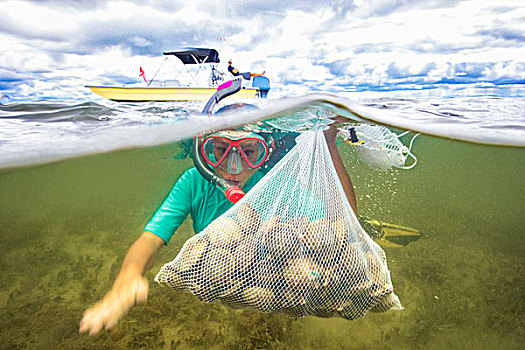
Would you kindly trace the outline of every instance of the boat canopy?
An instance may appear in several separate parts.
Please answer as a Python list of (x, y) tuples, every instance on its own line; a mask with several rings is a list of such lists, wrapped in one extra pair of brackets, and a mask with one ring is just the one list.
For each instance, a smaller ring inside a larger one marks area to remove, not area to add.
[(216, 63), (220, 63), (218, 52), (214, 49), (198, 48), (193, 48), (180, 51), (164, 52), (163, 55), (173, 55), (180, 59), (185, 65), (188, 64)]

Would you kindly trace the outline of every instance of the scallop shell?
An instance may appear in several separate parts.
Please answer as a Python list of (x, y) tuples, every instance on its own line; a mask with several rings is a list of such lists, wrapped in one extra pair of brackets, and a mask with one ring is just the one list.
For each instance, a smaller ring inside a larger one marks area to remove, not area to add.
[(384, 296), (381, 301), (377, 303), (374, 307), (369, 310), (372, 312), (377, 312), (375, 313), (385, 312), (391, 309), (399, 308), (400, 306), (399, 298), (393, 293), (391, 293)]
[(349, 275), (353, 276), (352, 280), (353, 279), (357, 284), (361, 281), (368, 279), (367, 268), (367, 262), (365, 254), (361, 251), (361, 244), (357, 243), (353, 244), (348, 244), (343, 251), (341, 255), (340, 265), (342, 269), (349, 272)]
[(349, 320), (353, 320), (364, 317), (365, 316), (367, 311), (354, 301), (352, 300), (348, 300), (343, 303), (337, 306), (336, 310), (339, 315)]
[(308, 258), (303, 257), (301, 258), (297, 258), (289, 261), (284, 271), (283, 276), (285, 280), (292, 290), (297, 291), (301, 291), (311, 287), (319, 287), (323, 272), (321, 267)]
[[(340, 263), (326, 267), (322, 283), (324, 290), (324, 299), (332, 301), (332, 306), (337, 305), (345, 301), (354, 296), (367, 290), (372, 286), (372, 282), (367, 278), (366, 271), (366, 259), (364, 255), (359, 249), (357, 245), (349, 244), (342, 253)], [(329, 305), (321, 305), (325, 308), (329, 308)]]
[(271, 225), (268, 225), (266, 230), (261, 233), (262, 240), (265, 250), (268, 254), (270, 259), (284, 263), (290, 259), (301, 254), (302, 249), (302, 245), (298, 238), (295, 228), (291, 225), (281, 222), (277, 222)]
[(293, 218), (288, 221), (288, 223), (294, 227), (296, 231), (299, 236), (303, 236), (302, 235), (304, 231), (307, 227), (309, 223), (309, 222), (308, 218), (306, 216), (303, 216), (299, 217)]
[(275, 294), (272, 289), (258, 286), (249, 287), (243, 291), (243, 298), (246, 303), (251, 306), (261, 311), (267, 312), (275, 310), (278, 306)]
[(310, 312), (308, 307), (307, 307), (305, 302), (301, 303), (291, 307), (287, 307), (280, 310), (282, 312), (290, 316), (298, 318), (298, 317), (302, 317), (310, 315)]
[(303, 289), (296, 289), (287, 283), (285, 283), (281, 288), (278, 293), (280, 300), (280, 304), (279, 311), (289, 315), (293, 317), (301, 317), (309, 314), (308, 309), (307, 303), (308, 291)]
[(310, 222), (306, 227), (299, 237), (312, 256), (314, 256), (316, 260), (322, 263), (329, 263), (336, 257), (342, 246), (342, 241), (337, 236), (327, 219), (321, 219)]
[(360, 318), (365, 316), (375, 303), (374, 299), (370, 297), (366, 291), (361, 292), (363, 293), (356, 294), (350, 297), (344, 301), (335, 305), (335, 309), (339, 315), (347, 319), (352, 320)]
[(282, 276), (282, 269), (277, 266), (268, 260), (262, 260), (257, 263), (253, 278), (255, 284), (259, 286), (264, 287), (270, 288), (275, 291), (279, 291), (283, 288), (284, 282)]
[(355, 295), (350, 298), (349, 300), (351, 300), (356, 307), (364, 313), (365, 313), (375, 306), (377, 304), (378, 300), (377, 298), (370, 296), (370, 294), (366, 290), (361, 293)]
[(327, 295), (327, 288), (323, 285), (317, 283), (317, 288), (311, 288), (306, 295), (303, 295), (307, 300), (308, 305), (310, 309), (329, 310), (333, 310), (334, 299)]
[(180, 270), (181, 269), (177, 269), (173, 266), (169, 265), (165, 265), (163, 268), (164, 279), (165, 281), (172, 289), (177, 290), (182, 290), (186, 288), (186, 285), (185, 285), (183, 276)]
[(340, 217), (330, 223), (330, 226), (335, 234), (338, 241), (338, 243), (341, 247), (346, 243), (348, 239), (347, 238), (348, 233), (347, 226), (345, 222), (344, 218)]
[(385, 296), (393, 292), (393, 287), (391, 283), (386, 283), (383, 285), (378, 285), (374, 284), (370, 287), (369, 291), (369, 295), (377, 300), (380, 300)]
[(243, 296), (243, 291), (242, 287), (231, 291), (229, 294), (220, 296), (218, 300), (222, 303), (234, 309), (241, 309), (250, 306), (244, 299)]
[(251, 236), (247, 236), (239, 243), (233, 253), (233, 256), (237, 264), (238, 271), (243, 273), (247, 271), (260, 257), (260, 246), (259, 241)]
[(242, 296), (238, 296), (236, 294), (228, 296), (222, 297), (218, 300), (222, 303), (232, 309), (236, 310), (243, 309), (247, 308), (252, 306), (245, 302), (245, 301)]
[(197, 265), (201, 260), (208, 247), (208, 241), (205, 235), (201, 234), (198, 234), (187, 241), (184, 245), (179, 254), (178, 264), (177, 266), (181, 273), (185, 273)]
[(238, 242), (242, 240), (243, 236), (243, 232), (240, 226), (234, 219), (226, 217), (219, 217), (212, 222), (208, 226), (204, 231), (206, 234), (209, 240), (214, 246), (222, 248), (233, 248)]
[(198, 286), (202, 286), (200, 296), (206, 301), (210, 302), (218, 298), (231, 294), (240, 287), (241, 281), (235, 260), (233, 256), (228, 250), (221, 248), (212, 248), (207, 254), (205, 261), (197, 282)]
[(264, 233), (269, 231), (270, 230), (275, 226), (284, 222), (282, 220), (280, 216), (275, 216), (263, 222), (262, 223), (259, 230), (260, 233)]
[(335, 310), (329, 309), (319, 308), (316, 308), (312, 309), (312, 315), (319, 317), (325, 318), (329, 318), (333, 317), (337, 315), (337, 313)]
[(250, 204), (246, 203), (242, 203), (238, 208), (236, 213), (238, 222), (240, 226), (243, 230), (245, 234), (252, 234), (256, 233), (259, 229), (261, 225), (261, 220), (260, 216), (254, 208)]
[(373, 291), (373, 296), (378, 296), (380, 297), (393, 291), (393, 287), (386, 267), (386, 263), (381, 264), (380, 262), (381, 258), (377, 256), (370, 252), (366, 252), (366, 256), (368, 268), (366, 271), (369, 279), (371, 280), (374, 285)]

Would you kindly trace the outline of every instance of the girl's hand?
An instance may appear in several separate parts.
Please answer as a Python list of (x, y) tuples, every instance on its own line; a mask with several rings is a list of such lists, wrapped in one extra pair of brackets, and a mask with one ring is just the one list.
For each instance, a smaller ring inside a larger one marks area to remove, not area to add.
[(114, 286), (105, 296), (102, 300), (84, 312), (83, 317), (80, 323), (79, 333), (88, 333), (93, 336), (99, 333), (103, 328), (110, 329), (115, 326), (120, 318), (127, 313), (130, 308), (136, 304), (144, 303), (147, 301), (148, 287), (148, 282), (144, 277), (139, 276), (127, 279), (123, 279), (119, 284)]

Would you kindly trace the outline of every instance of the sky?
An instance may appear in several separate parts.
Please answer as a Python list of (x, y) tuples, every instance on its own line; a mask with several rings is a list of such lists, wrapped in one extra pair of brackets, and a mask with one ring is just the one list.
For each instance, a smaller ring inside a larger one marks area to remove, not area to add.
[[(240, 71), (265, 72), (272, 85), (270, 97), (296, 96), (319, 91), (336, 93), (345, 97), (372, 98), (390, 97), (407, 98), (473, 96), (525, 97), (525, 2), (521, 0), (494, 1), (490, 0), (340, 0), (331, 1), (311, 0), (180, 1), (176, 0), (72, 0), (4, 1), (0, 2), (0, 95), (8, 96), (11, 101), (62, 100), (95, 101), (99, 98), (84, 85), (121, 85), (141, 82), (139, 67), (143, 68), (147, 79), (151, 79), (162, 65), (158, 78), (173, 79), (177, 68), (176, 62), (163, 63), (163, 52), (192, 47), (208, 47), (218, 49), (221, 60), (220, 69), (226, 72), (226, 63), (229, 58)], [(175, 68), (165, 69), (167, 63), (174, 64)]]

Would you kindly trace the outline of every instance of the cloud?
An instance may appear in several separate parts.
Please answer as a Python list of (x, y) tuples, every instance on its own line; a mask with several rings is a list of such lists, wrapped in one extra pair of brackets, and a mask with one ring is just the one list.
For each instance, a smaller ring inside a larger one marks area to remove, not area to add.
[(427, 38), (417, 40), (407, 46), (407, 48), (417, 53), (428, 54), (453, 54), (467, 51), (483, 47), (483, 43), (481, 41), (473, 43), (461, 42), (439, 42), (431, 38), (427, 37)]
[(351, 60), (347, 58), (343, 59), (336, 60), (328, 64), (324, 64), (328, 69), (330, 73), (336, 76), (347, 75), (349, 72), (348, 67), (350, 66)]
[[(125, 49), (130, 49), (132, 54), (142, 54), (157, 55), (163, 50), (171, 50), (204, 42), (214, 42), (216, 33), (208, 29), (212, 26), (211, 20), (197, 21), (181, 12), (174, 16), (172, 12), (165, 12), (166, 7), (177, 8), (166, 1), (154, 8), (141, 1), (118, 3), (107, 1), (92, 1), (93, 8), (88, 6), (91, 11), (83, 11), (87, 5), (81, 1), (66, 2), (66, 7), (58, 7), (64, 2), (56, 1), (35, 2), (39, 6), (30, 6), (26, 3), (12, 5), (13, 9), (4, 14), (0, 26), (0, 33), (8, 34), (35, 47), (42, 44), (49, 52), (56, 51), (63, 53), (89, 54), (113, 46), (120, 46)], [(19, 16), (23, 11), (25, 15)]]
[(441, 89), (447, 86), (455, 86), (455, 89), (465, 89), (466, 85), (491, 87), (491, 93), (499, 86), (507, 85), (522, 86), (525, 81), (525, 63), (505, 62), (461, 62), (457, 63), (443, 62), (431, 62), (418, 66), (414, 66), (392, 61), (384, 66), (365, 66), (355, 67), (350, 59), (333, 61), (328, 64), (324, 64), (334, 76), (329, 80), (333, 82), (331, 89), (339, 91), (353, 91), (357, 92), (370, 91), (416, 91)]
[[(85, 96), (77, 87), (87, 83), (116, 84), (138, 82), (138, 66), (143, 66), (149, 78), (163, 59), (162, 52), (192, 46), (218, 46), (222, 61), (232, 57), (242, 71), (266, 70), (274, 88), (299, 92), (311, 89), (325, 89), (335, 92), (365, 90), (392, 91), (396, 89), (437, 89), (448, 84), (456, 86), (467, 84), (511, 85), (522, 84), (524, 78), (525, 36), (523, 24), (523, 6), (512, 0), (500, 7), (487, 0), (433, 0), (319, 1), (315, 0), (265, 1), (246, 0), (240, 3), (210, 0), (196, 2), (164, 0), (134, 0), (122, 1), (102, 0), (80, 1), (7, 1), (3, 3), (0, 27), (0, 78), (3, 88), (29, 97), (39, 89), (47, 89), (55, 95), (64, 95), (68, 88), (71, 96)], [(218, 43), (218, 35), (227, 39)], [(38, 91), (40, 97), (47, 92)]]
[(292, 69), (285, 71), (281, 78), (281, 83), (286, 84), (302, 84), (306, 81), (302, 78), (302, 71), (298, 69)]
[(10, 71), (3, 69), (0, 68), (0, 81), (6, 85), (4, 86), (8, 86), (8, 83), (24, 81), (26, 78), (27, 80), (27, 75), (21, 74), (16, 72)]
[(509, 42), (513, 42), (514, 44), (521, 45), (525, 45), (525, 32), (520, 30), (516, 30), (505, 28), (493, 28), (489, 29), (478, 30), (475, 34), (485, 36), (491, 39), (501, 40)]
[(474, 80), (486, 77), (488, 72), (494, 67), (495, 63), (489, 62), (464, 62), (462, 63), (458, 63), (453, 66), (453, 71), (455, 76), (460, 77), (464, 79)]
[(60, 42), (68, 39), (67, 33), (60, 31), (49, 30), (44, 27), (40, 27), (32, 25), (28, 25), (24, 22), (9, 14), (3, 14), (0, 23), (0, 33), (9, 34), (16, 38), (23, 40), (31, 40), (35, 39), (56, 42)]
[(396, 62), (391, 62), (388, 66), (386, 73), (389, 78), (394, 79), (404, 79), (418, 77), (426, 77), (433, 70), (437, 68), (437, 65), (434, 63), (429, 63), (420, 69), (419, 70), (415, 70), (410, 67), (405, 66), (405, 67), (400, 68)]
[(384, 17), (396, 12), (418, 9), (434, 9), (449, 8), (457, 6), (461, 0), (429, 0), (425, 1), (415, 0), (381, 0), (377, 1), (370, 1), (364, 6), (363, 13), (369, 16), (373, 16)]
[[(62, 10), (66, 9), (81, 10), (91, 10), (104, 8), (112, 1), (108, 0), (29, 0), (28, 2), (38, 6), (43, 6)], [(133, 3), (153, 7), (160, 8), (166, 11), (171, 11), (175, 12), (185, 3), (180, 0), (127, 0), (126, 3)]]
[(129, 39), (135, 46), (142, 47), (148, 47), (153, 45), (154, 44), (150, 41), (140, 36), (136, 35)]
[(491, 8), (490, 7), (490, 11), (496, 14), (502, 14), (507, 13), (513, 11), (517, 9), (515, 6), (496, 6)]
[(291, 0), (287, 1), (277, 0), (269, 0), (265, 1), (253, 0), (246, 0), (242, 2), (242, 7), (232, 3), (228, 5), (222, 5), (226, 7), (226, 10), (232, 13), (237, 17), (246, 17), (250, 18), (253, 16), (272, 16), (281, 17), (289, 11), (297, 11), (310, 12), (319, 10), (321, 8), (332, 9), (334, 13), (339, 13), (343, 15), (347, 12), (356, 9), (355, 1), (349, 0), (331, 0), (327, 1), (309, 0)]
[(367, 53), (388, 52), (392, 52), (393, 48), (393, 43), (389, 42), (380, 42), (378, 43), (369, 43), (361, 44), (354, 46), (353, 51), (356, 55), (363, 53)]

